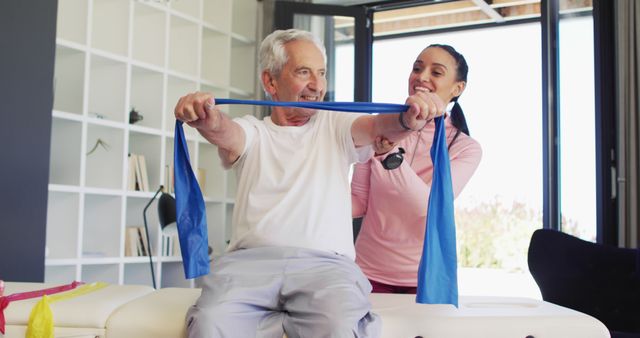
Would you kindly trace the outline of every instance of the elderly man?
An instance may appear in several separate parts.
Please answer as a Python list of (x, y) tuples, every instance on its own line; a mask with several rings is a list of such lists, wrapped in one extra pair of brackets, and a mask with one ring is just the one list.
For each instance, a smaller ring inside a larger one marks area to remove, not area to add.
[[(445, 105), (435, 94), (420, 92), (406, 99), (410, 109), (402, 114), (369, 115), (322, 111), (304, 108), (274, 107), (270, 116), (260, 120), (250, 115), (232, 120), (217, 109), (212, 95), (198, 92), (181, 97), (175, 109), (176, 118), (197, 129), (199, 133), (217, 147), (224, 166), (236, 170), (238, 186), (233, 218), (232, 238), (226, 254), (216, 261), (212, 273), (203, 278), (203, 293), (187, 315), (188, 337), (282, 337), (284, 332), (290, 337), (378, 337), (380, 330), (380, 319), (370, 312), (368, 296), (372, 286), (353, 261), (355, 256), (351, 225), (351, 203), (348, 172), (351, 163), (368, 160), (372, 153), (370, 145), (378, 136), (393, 141), (401, 140), (412, 130), (420, 129), (430, 119), (444, 111)], [(321, 102), (326, 92), (326, 57), (323, 45), (308, 32), (299, 30), (274, 31), (260, 45), (261, 82), (266, 93), (275, 101)]]

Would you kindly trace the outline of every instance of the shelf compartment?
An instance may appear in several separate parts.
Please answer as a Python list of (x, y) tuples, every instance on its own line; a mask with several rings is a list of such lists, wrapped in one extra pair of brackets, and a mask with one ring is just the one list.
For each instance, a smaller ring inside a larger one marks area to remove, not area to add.
[(110, 284), (119, 284), (119, 268), (118, 264), (86, 264), (81, 267), (81, 281), (86, 283), (103, 282)]
[(46, 266), (44, 279), (45, 283), (57, 284), (59, 285), (68, 284), (76, 280), (76, 270), (77, 270), (75, 265), (70, 265), (68, 266)]
[(122, 201), (122, 197), (118, 196), (111, 196), (87, 194), (85, 198), (83, 229), (82, 258), (102, 258), (119, 257), (120, 249), (121, 229), (120, 225), (121, 219)]
[(82, 114), (83, 110), (83, 95), (85, 52), (78, 50), (57, 45), (56, 52), (54, 75), (54, 102), (53, 109), (70, 113), (78, 114)]
[[(209, 82), (205, 81), (205, 82), (201, 83), (201, 87), (200, 91), (210, 93), (212, 93), (216, 99), (221, 98), (228, 98), (229, 96), (229, 91), (224, 88), (226, 87), (217, 86)], [(224, 105), (220, 107), (224, 110), (224, 108), (230, 106), (228, 105)]]
[(203, 5), (203, 21), (207, 24), (215, 27), (220, 30), (224, 32), (230, 32), (231, 28), (231, 16), (232, 18), (231, 5), (232, 1), (204, 0)]
[[(205, 80), (219, 86), (228, 86), (230, 75), (229, 69), (230, 57), (229, 52), (230, 44), (230, 40), (229, 36), (213, 30), (203, 27), (201, 66), (201, 77)], [(254, 72), (251, 77), (256, 77)]]
[(171, 16), (169, 48), (169, 68), (175, 71), (193, 76), (197, 76), (197, 61), (198, 41), (199, 33), (197, 24), (175, 16)]
[(221, 199), (224, 198), (225, 192), (225, 174), (218, 152), (217, 146), (207, 143), (199, 143), (198, 160), (198, 167), (204, 171), (204, 184), (200, 182), (203, 193), (205, 197)]
[[(86, 167), (85, 186), (97, 188), (116, 189), (122, 189), (123, 185), (123, 160), (125, 157), (123, 153), (124, 147), (124, 134), (122, 129), (114, 128), (105, 126), (89, 124), (87, 128), (87, 138), (86, 149), (87, 153), (96, 147), (91, 154), (85, 154), (86, 160)], [(96, 144), (100, 141), (108, 147), (105, 147)]]
[(82, 127), (82, 123), (74, 121), (57, 118), (52, 118), (51, 146), (49, 176), (50, 174), (49, 182), (53, 184), (77, 186), (80, 185), (81, 153)]
[(128, 56), (128, 41), (129, 19), (129, 0), (94, 0), (93, 5), (91, 47), (99, 49), (124, 56)]
[[(147, 259), (146, 263), (124, 263), (124, 278), (123, 282), (124, 284), (153, 286), (153, 284), (151, 272), (151, 268)], [(157, 279), (158, 273), (158, 265), (154, 259), (153, 264), (154, 272)]]
[(142, 115), (143, 119), (135, 124), (137, 126), (143, 126), (158, 129), (162, 129), (162, 108), (163, 103), (161, 99), (163, 95), (163, 74), (158, 72), (139, 67), (132, 66), (131, 81), (130, 110), (134, 108)]
[(88, 116), (98, 118), (105, 119), (122, 123), (128, 123), (128, 113), (125, 120), (125, 113), (126, 109), (125, 105), (126, 79), (127, 67), (125, 63), (120, 62), (93, 54), (91, 56), (90, 69), (89, 106)]
[(180, 0), (178, 1), (173, 1), (169, 2), (171, 9), (182, 14), (190, 17), (195, 20), (200, 20), (200, 0)]
[(57, 37), (60, 38), (82, 44), (86, 44), (87, 19), (88, 1), (84, 0), (58, 0), (58, 7), (57, 30)]
[(231, 53), (231, 71), (233, 75), (231, 78), (231, 86), (251, 94), (255, 91), (255, 85), (257, 77), (257, 73), (255, 60), (257, 56), (255, 46), (236, 39), (232, 39)]
[(184, 287), (188, 288), (191, 287), (191, 281), (185, 278), (183, 264), (180, 260), (179, 262), (163, 262), (161, 265), (161, 287)]
[(78, 219), (79, 201), (79, 193), (54, 192), (48, 192), (46, 243), (47, 250), (46, 259), (60, 259), (77, 258), (78, 228), (79, 223)]
[[(151, 196), (142, 198), (134, 197), (127, 197), (126, 223), (126, 227), (140, 227), (144, 228), (144, 220), (143, 212), (144, 208), (151, 198)], [(158, 199), (156, 198), (147, 210), (146, 216), (149, 234), (149, 239), (151, 242), (151, 251), (153, 256), (157, 256), (160, 243), (159, 237), (160, 231), (160, 227), (158, 215)]]
[(162, 139), (160, 136), (136, 132), (131, 131), (129, 137), (129, 154), (135, 154), (144, 156), (147, 175), (149, 184), (148, 191), (156, 191), (160, 184), (163, 172), (161, 172), (161, 145)]
[[(174, 110), (176, 105), (181, 97), (196, 91), (198, 87), (196, 82), (191, 81), (172, 76), (168, 76), (167, 91), (165, 110), (166, 112), (166, 130), (170, 132), (173, 135), (175, 131), (175, 120)], [(198, 134), (193, 127), (184, 126), (185, 135), (189, 135), (193, 136)]]
[(256, 34), (257, 12), (257, 1), (253, 0), (233, 0), (232, 17), (232, 32), (240, 35), (244, 37), (254, 37)]
[(134, 5), (134, 20), (132, 50), (132, 57), (137, 60), (159, 66), (164, 68), (165, 62), (165, 42), (166, 12), (137, 2)]

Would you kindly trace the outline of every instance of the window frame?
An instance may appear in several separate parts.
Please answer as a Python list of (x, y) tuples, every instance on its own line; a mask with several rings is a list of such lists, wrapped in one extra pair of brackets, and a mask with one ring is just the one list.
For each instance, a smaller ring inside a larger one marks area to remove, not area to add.
[(372, 47), (374, 41), (422, 35), (540, 22), (541, 28), (542, 97), (543, 163), (543, 228), (561, 230), (560, 152), (561, 142), (556, 142), (560, 139), (559, 86), (559, 21), (565, 18), (583, 15), (593, 15), (594, 26), (595, 134), (596, 167), (597, 243), (617, 245), (617, 198), (615, 190), (615, 159), (616, 147), (615, 114), (611, 113), (615, 111), (615, 54), (613, 4), (607, 0), (593, 0), (593, 8), (591, 12), (565, 14), (559, 14), (559, 0), (541, 0), (541, 17), (512, 20), (500, 23), (487, 23), (464, 26), (386, 35), (378, 37), (373, 36), (373, 14), (378, 12), (427, 4), (449, 2), (454, 0), (407, 1), (393, 0), (360, 5), (344, 6), (334, 6), (280, 1), (276, 3), (276, 26), (280, 29), (292, 27), (293, 19), (289, 22), (282, 18), (296, 14), (310, 14), (360, 16), (360, 21), (356, 18), (356, 59), (360, 61), (355, 68), (356, 87), (360, 86), (353, 95), (357, 101), (370, 101), (372, 94)]

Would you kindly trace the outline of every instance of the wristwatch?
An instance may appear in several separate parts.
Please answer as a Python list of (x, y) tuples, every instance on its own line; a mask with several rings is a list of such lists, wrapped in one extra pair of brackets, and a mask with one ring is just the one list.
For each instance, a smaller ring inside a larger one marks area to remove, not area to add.
[(390, 154), (385, 157), (382, 161), (382, 164), (385, 169), (390, 170), (395, 169), (399, 167), (403, 161), (405, 150), (401, 147), (399, 147), (398, 151)]

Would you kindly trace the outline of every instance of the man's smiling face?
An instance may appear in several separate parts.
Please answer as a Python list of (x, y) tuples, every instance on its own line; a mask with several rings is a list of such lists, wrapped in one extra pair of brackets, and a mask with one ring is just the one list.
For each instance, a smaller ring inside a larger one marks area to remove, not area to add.
[[(271, 77), (267, 87), (268, 92), (275, 101), (321, 102), (326, 92), (326, 67), (323, 55), (313, 42), (305, 40), (293, 40), (284, 45), (288, 58), (280, 74), (276, 77)], [(272, 117), (275, 123), (283, 125), (304, 125), (317, 110), (300, 108), (282, 108), (273, 110)], [(279, 120), (284, 117), (284, 121)], [(286, 122), (282, 124), (278, 122)]]

